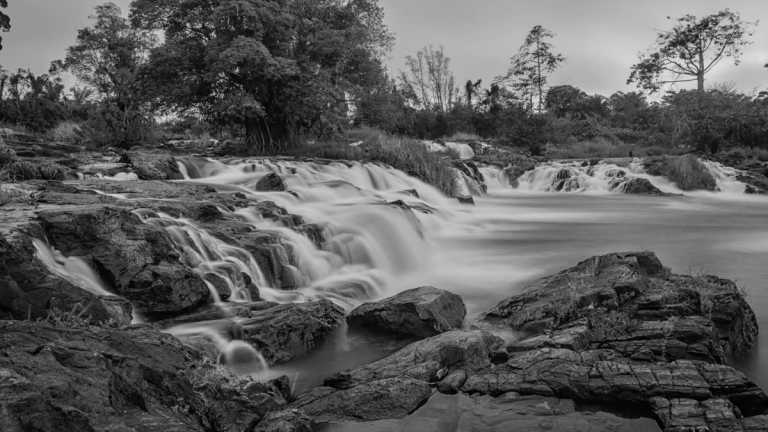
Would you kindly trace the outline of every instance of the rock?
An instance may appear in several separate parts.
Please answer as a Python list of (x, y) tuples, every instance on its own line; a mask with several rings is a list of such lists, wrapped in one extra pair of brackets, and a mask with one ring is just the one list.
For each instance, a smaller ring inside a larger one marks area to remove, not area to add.
[(250, 318), (240, 322), (244, 334), (243, 338), (250, 343), (263, 354), (268, 363), (272, 364), (285, 362), (304, 355), (317, 348), (337, 329), (344, 323), (344, 311), (340, 308), (327, 300), (323, 300), (300, 304), (289, 304), (275, 305), (269, 308), (252, 312)]
[(456, 394), (463, 386), (467, 379), (467, 373), (463, 370), (459, 369), (451, 373), (444, 378), (438, 383), (437, 387), (440, 392), (446, 394)]
[(589, 332), (583, 335), (582, 347), (590, 345), (611, 346), (629, 356), (652, 351), (657, 358), (665, 350), (663, 357), (669, 359), (697, 359), (723, 363), (726, 354), (744, 352), (753, 346), (757, 333), (757, 323), (753, 312), (733, 282), (710, 276), (696, 277), (672, 275), (651, 252), (612, 254), (592, 258), (550, 277), (544, 278), (525, 289), (523, 293), (504, 300), (484, 315), (484, 321), (528, 332), (534, 336), (558, 329), (580, 319), (585, 319)]
[(269, 173), (262, 178), (258, 181), (255, 187), (256, 190), (262, 192), (284, 191), (287, 189), (284, 181), (281, 176), (275, 173)]
[(143, 222), (127, 209), (107, 206), (87, 206), (78, 208), (40, 211), (37, 218), (51, 244), (67, 256), (79, 256), (87, 259), (109, 287), (109, 291), (129, 299), (143, 314), (161, 316), (179, 314), (210, 302), (210, 292), (200, 276), (184, 265), (175, 243), (166, 230)]
[[(34, 320), (47, 318), (51, 313), (56, 314), (74, 312), (83, 319), (96, 323), (111, 321), (118, 325), (128, 325), (132, 319), (132, 307), (125, 300), (118, 297), (104, 297), (95, 295), (73, 284), (51, 272), (37, 257), (36, 249), (28, 232), (13, 231), (0, 239), (0, 319), (30, 319)], [(38, 227), (31, 226), (26, 228), (34, 231)]]
[(313, 420), (300, 410), (291, 409), (277, 412), (269, 414), (256, 428), (253, 432), (314, 432)]
[(134, 151), (125, 153), (121, 161), (130, 165), (141, 180), (182, 180), (183, 176), (179, 168), (177, 159), (165, 153), (142, 151)]
[(429, 399), (432, 394), (432, 389), (428, 383), (420, 380), (407, 378), (390, 378), (370, 382), (346, 389), (340, 390), (322, 387), (317, 388), (303, 395), (291, 405), (301, 410), (314, 418), (318, 422), (351, 420), (366, 421), (395, 418), (401, 418), (411, 413)]
[(475, 205), (474, 197), (470, 196), (459, 196), (458, 198), (457, 196), (457, 200), (460, 204), (469, 205)]
[(624, 418), (612, 413), (578, 409), (574, 400), (537, 396), (527, 396), (511, 393), (498, 397), (436, 394), (425, 404), (403, 419), (378, 421), (361, 423), (353, 422), (345, 422), (329, 425), (324, 430), (331, 432), (343, 432), (360, 431), (373, 432), (406, 431), (431, 432), (460, 431), (505, 432), (514, 431), (541, 432), (661, 432), (653, 419), (647, 417), (633, 418)]
[(366, 303), (353, 310), (346, 319), (351, 327), (363, 327), (371, 330), (420, 337), (428, 337), (444, 332), (461, 328), (466, 314), (466, 309), (462, 300), (458, 295), (432, 287), (422, 287), (405, 291), (395, 296), (373, 303)]
[(121, 330), (98, 328), (61, 328), (32, 322), (0, 322), (0, 406), (0, 423), (4, 432), (40, 431), (45, 432), (73, 431), (138, 430), (149, 432), (240, 431), (252, 428), (265, 417), (268, 412), (283, 409), (286, 403), (285, 383), (279, 381), (263, 384), (241, 379), (234, 381), (199, 362), (200, 356), (170, 336), (148, 328)]
[(628, 194), (662, 195), (664, 193), (653, 185), (648, 179), (642, 178), (634, 178), (623, 182), (620, 186), (621, 192)]

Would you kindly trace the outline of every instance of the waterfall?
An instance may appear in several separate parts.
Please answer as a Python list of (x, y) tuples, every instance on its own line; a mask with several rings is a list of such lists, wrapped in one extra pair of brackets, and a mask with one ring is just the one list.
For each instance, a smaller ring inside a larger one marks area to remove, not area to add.
[(44, 264), (49, 271), (54, 274), (74, 285), (84, 289), (92, 294), (99, 296), (112, 296), (113, 294), (108, 291), (105, 284), (92, 268), (83, 259), (76, 257), (67, 257), (47, 243), (36, 239), (32, 241), (36, 251), (35, 257)]
[[(636, 158), (631, 160), (605, 160), (597, 162), (581, 161), (555, 161), (544, 163), (523, 174), (513, 182), (508, 177), (505, 170), (489, 167), (483, 168), (483, 174), (488, 180), (489, 187), (496, 189), (505, 188), (512, 188), (522, 192), (536, 193), (547, 192), (576, 193), (621, 193), (631, 180), (643, 179), (663, 193), (677, 194), (692, 193), (683, 191), (668, 178), (648, 174), (644, 168), (642, 159)], [(744, 194), (747, 185), (737, 180), (738, 170), (724, 166), (716, 162), (700, 159), (702, 163), (717, 182), (718, 191), (727, 194)], [(703, 191), (694, 193), (708, 193)]]

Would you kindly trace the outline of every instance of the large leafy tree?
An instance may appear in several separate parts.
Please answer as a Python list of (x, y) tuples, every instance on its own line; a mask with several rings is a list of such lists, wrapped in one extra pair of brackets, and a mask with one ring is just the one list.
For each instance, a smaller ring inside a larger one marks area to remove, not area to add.
[(744, 48), (749, 42), (755, 24), (743, 21), (738, 13), (726, 9), (701, 18), (691, 15), (686, 15), (677, 19), (673, 29), (659, 33), (654, 48), (648, 53), (643, 55), (638, 63), (632, 66), (628, 84), (635, 83), (641, 88), (653, 92), (658, 90), (666, 83), (697, 82), (697, 90), (704, 91), (706, 75), (725, 59), (731, 59), (738, 65)]
[[(2, 11), (0, 9), (0, 32), (6, 32), (10, 30), (11, 26), (10, 17)], [(0, 8), (7, 8), (8, 6), (7, 0), (0, 0)], [(0, 37), (0, 51), (2, 48), (2, 37)]]
[(527, 102), (529, 109), (542, 111), (545, 101), (545, 90), (549, 77), (565, 60), (564, 56), (553, 51), (554, 47), (550, 41), (554, 36), (553, 32), (537, 24), (530, 30), (518, 52), (511, 59), (511, 65), (506, 75), (498, 79), (498, 81), (510, 86), (520, 99)]
[(380, 58), (392, 40), (383, 22), (383, 13), (376, 0), (354, 0), (342, 2), (326, 0), (137, 0), (132, 3), (132, 17), (135, 25), (148, 30), (160, 30), (164, 36), (164, 43), (152, 52), (150, 62), (145, 69), (145, 86), (152, 89), (157, 106), (174, 112), (197, 113), (221, 124), (241, 126), (251, 150), (261, 153), (280, 151), (304, 134), (320, 135), (332, 132), (347, 123), (350, 109), (364, 88), (382, 76)]
[(95, 14), (91, 17), (94, 21), (93, 25), (78, 31), (76, 43), (68, 49), (64, 62), (54, 62), (52, 69), (65, 68), (70, 71), (80, 80), (91, 87), (101, 96), (102, 109), (97, 115), (103, 123), (98, 127), (106, 133), (105, 140), (115, 140), (117, 145), (129, 146), (137, 143), (144, 138), (141, 132), (146, 130), (149, 120), (143, 111), (144, 102), (146, 95), (140, 81), (140, 73), (155, 39), (150, 32), (133, 28), (127, 18), (123, 16), (120, 8), (113, 3), (106, 3), (95, 8)]

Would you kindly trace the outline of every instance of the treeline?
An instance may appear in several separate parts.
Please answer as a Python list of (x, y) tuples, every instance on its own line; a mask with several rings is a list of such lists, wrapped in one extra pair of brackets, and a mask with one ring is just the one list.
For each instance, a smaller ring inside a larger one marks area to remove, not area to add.
[[(53, 61), (49, 73), (37, 75), (27, 70), (12, 72), (0, 69), (0, 122), (55, 135), (74, 135), (92, 144), (127, 147), (153, 142), (158, 131), (206, 131), (220, 138), (232, 138), (254, 154), (292, 151), (308, 140), (332, 140), (352, 126), (370, 126), (398, 135), (432, 139), (455, 136), (474, 136), (542, 154), (547, 148), (596, 141), (609, 144), (630, 144), (663, 152), (678, 147), (714, 152), (734, 146), (768, 147), (768, 99), (764, 94), (747, 96), (725, 86), (705, 87), (711, 71), (726, 61), (738, 62), (755, 26), (728, 9), (700, 18), (688, 15), (674, 21), (669, 30), (660, 32), (652, 48), (628, 71), (628, 83), (638, 86), (638, 91), (592, 96), (571, 85), (549, 86), (550, 76), (568, 60), (554, 48), (555, 33), (541, 26), (534, 26), (511, 58), (509, 70), (486, 85), (479, 79), (458, 85), (451, 70), (451, 60), (442, 48), (427, 47), (406, 59), (402, 73), (390, 74), (382, 62), (393, 42), (378, 0), (134, 0), (127, 16), (111, 2), (95, 8), (91, 26), (78, 31), (76, 42), (61, 60)], [(665, 91), (670, 83), (696, 82), (696, 90)], [(65, 90), (63, 73), (75, 75), (81, 86)], [(10, 28), (11, 20), (0, 12), (0, 31)], [(8, 4), (0, 0), (0, 11)]]

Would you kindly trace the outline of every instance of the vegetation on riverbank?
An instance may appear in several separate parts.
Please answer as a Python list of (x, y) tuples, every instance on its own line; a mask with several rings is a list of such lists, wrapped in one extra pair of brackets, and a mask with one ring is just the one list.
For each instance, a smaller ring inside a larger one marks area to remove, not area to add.
[(648, 174), (666, 177), (677, 185), (682, 191), (705, 190), (712, 191), (716, 190), (717, 186), (716, 180), (709, 171), (696, 156), (690, 154), (676, 157), (661, 157), (646, 159), (645, 164)]

